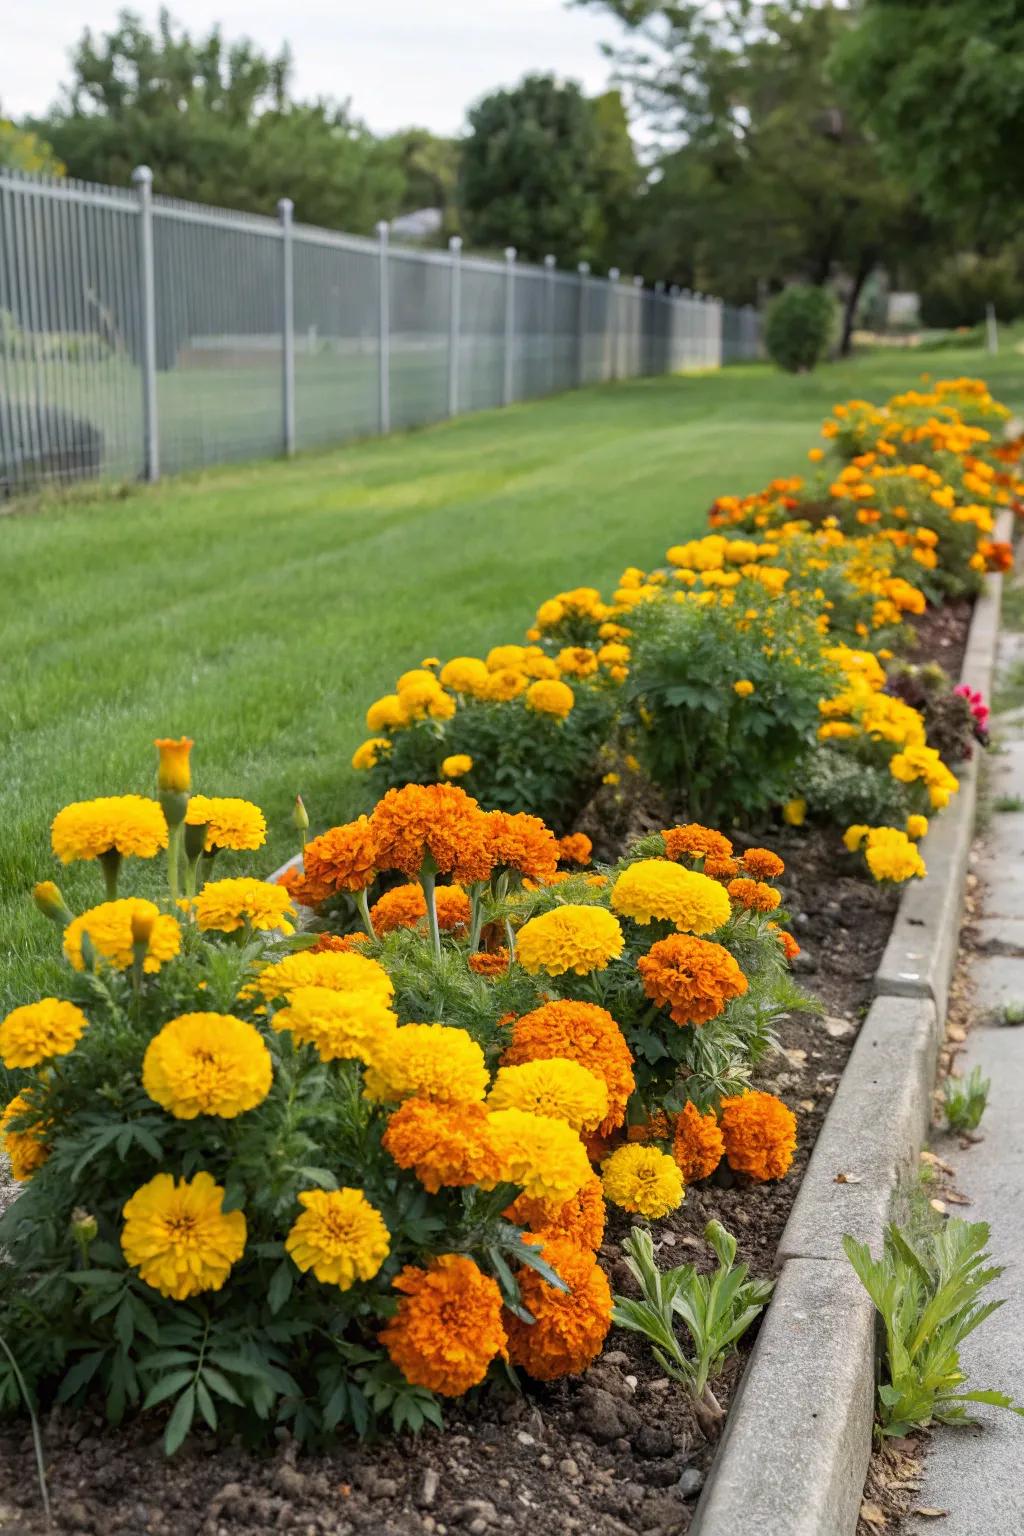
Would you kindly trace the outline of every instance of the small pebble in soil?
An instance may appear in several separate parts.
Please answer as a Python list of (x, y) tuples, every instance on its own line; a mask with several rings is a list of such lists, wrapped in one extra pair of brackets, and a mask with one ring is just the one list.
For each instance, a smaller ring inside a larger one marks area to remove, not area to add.
[(671, 1455), (675, 1447), (672, 1433), (665, 1425), (654, 1423), (642, 1424), (632, 1437), (632, 1447), (638, 1456), (650, 1459), (664, 1458)]
[(677, 1487), (681, 1495), (687, 1499), (694, 1497), (702, 1488), (704, 1481), (704, 1475), (698, 1468), (690, 1467), (684, 1469), (679, 1478)]

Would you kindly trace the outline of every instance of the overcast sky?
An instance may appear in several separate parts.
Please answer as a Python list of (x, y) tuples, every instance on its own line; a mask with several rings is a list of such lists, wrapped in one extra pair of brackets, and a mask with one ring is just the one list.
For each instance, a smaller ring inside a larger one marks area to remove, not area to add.
[[(169, 6), (175, 19), (193, 33), (206, 31), (216, 17), (227, 40), (246, 34), (271, 53), (288, 41), (294, 57), (296, 95), (350, 99), (355, 112), (379, 133), (414, 124), (448, 135), (461, 129), (467, 105), (494, 86), (513, 83), (528, 71), (551, 71), (581, 83), (592, 94), (608, 82), (609, 66), (598, 45), (618, 33), (617, 23), (596, 12), (567, 8), (564, 0), (214, 0), (177, 0)], [(110, 29), (124, 0), (39, 0), (33, 6), (11, 2), (3, 19), (0, 55), (0, 109), (5, 117), (44, 112), (68, 76), (67, 54), (88, 21), (95, 33)], [(140, 0), (131, 7), (153, 23), (159, 4)]]

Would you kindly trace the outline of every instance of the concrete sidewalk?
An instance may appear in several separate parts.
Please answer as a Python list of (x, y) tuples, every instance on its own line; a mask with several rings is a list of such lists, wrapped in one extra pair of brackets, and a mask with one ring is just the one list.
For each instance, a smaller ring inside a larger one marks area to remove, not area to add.
[[(988, 1105), (978, 1133), (985, 1139), (964, 1151), (953, 1138), (941, 1138), (935, 1148), (956, 1170), (955, 1184), (972, 1202), (953, 1214), (990, 1223), (990, 1253), (1007, 1271), (989, 1290), (1007, 1302), (967, 1340), (961, 1353), (973, 1387), (1002, 1389), (1024, 1404), (1024, 1024), (1007, 1024), (1004, 1009), (1017, 1004), (1024, 1014), (1024, 809), (1000, 811), (998, 805), (1024, 795), (1024, 723), (1016, 715), (996, 722), (997, 751), (990, 760), (992, 821), (974, 867), (982, 886), (977, 927), (979, 950), (970, 967), (978, 1017), (956, 1066), (965, 1076), (976, 1064), (991, 1081)], [(919, 1505), (949, 1511), (945, 1519), (911, 1517), (901, 1529), (909, 1536), (1024, 1536), (1024, 1419), (1003, 1410), (977, 1404), (978, 1429), (937, 1428), (927, 1455)], [(1021, 656), (1021, 637), (1008, 632), (1000, 642), (1000, 673)]]

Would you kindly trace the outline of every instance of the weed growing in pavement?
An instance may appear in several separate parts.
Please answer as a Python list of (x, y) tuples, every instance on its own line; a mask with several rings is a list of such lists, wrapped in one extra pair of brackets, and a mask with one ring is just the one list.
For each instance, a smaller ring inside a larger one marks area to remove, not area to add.
[(947, 1076), (943, 1088), (944, 1098), (943, 1107), (948, 1127), (953, 1132), (970, 1132), (977, 1129), (986, 1107), (991, 1081), (983, 1078), (980, 1067), (975, 1066), (965, 1080)]
[(960, 1363), (959, 1344), (1003, 1303), (1001, 1299), (979, 1302), (981, 1291), (1004, 1272), (1001, 1266), (987, 1266), (988, 1223), (969, 1223), (953, 1218), (935, 1232), (914, 1242), (896, 1223), (886, 1227), (880, 1259), (873, 1258), (868, 1247), (847, 1235), (842, 1239), (845, 1252), (883, 1320), (886, 1335), (885, 1378), (879, 1388), (879, 1434), (897, 1437), (929, 1423), (970, 1424), (967, 1405), (978, 1401), (1024, 1413), (1006, 1394), (993, 1390), (959, 1391), (969, 1380)]

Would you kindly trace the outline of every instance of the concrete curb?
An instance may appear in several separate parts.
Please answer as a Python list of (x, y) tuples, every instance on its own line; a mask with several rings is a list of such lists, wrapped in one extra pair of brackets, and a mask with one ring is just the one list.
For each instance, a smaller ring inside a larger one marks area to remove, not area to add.
[[(864, 1022), (814, 1149), (777, 1253), (781, 1273), (690, 1529), (693, 1536), (851, 1536), (855, 1533), (871, 1446), (876, 1375), (875, 1311), (841, 1250), (844, 1232), (877, 1246), (901, 1179), (916, 1163), (927, 1130), (930, 1096), (956, 954), (978, 791), (978, 753), (960, 774), (961, 790), (926, 838), (927, 879), (905, 891), (875, 982), (876, 998)], [(990, 574), (972, 616), (961, 678), (990, 696), (998, 635), (1002, 578)], [(1009, 513), (1000, 516), (996, 537), (1010, 537)]]

